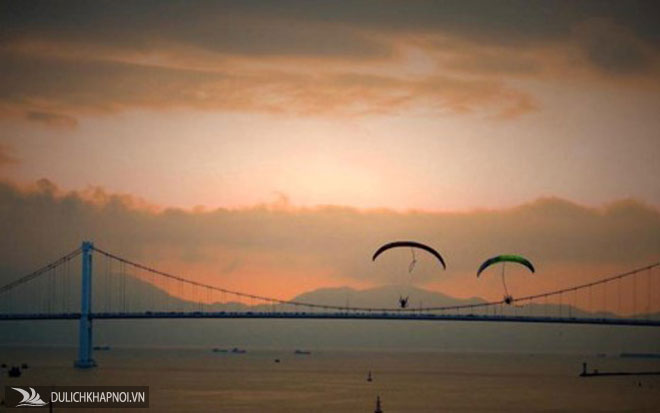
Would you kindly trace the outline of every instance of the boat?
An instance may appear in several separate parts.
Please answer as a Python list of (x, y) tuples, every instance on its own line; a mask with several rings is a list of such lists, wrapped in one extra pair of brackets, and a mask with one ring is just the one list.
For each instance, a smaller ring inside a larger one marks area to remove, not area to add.
[(226, 349), (213, 348), (212, 351), (212, 352), (217, 353), (226, 353), (229, 351)]
[(8, 372), (9, 377), (20, 377), (22, 372), (18, 366), (12, 366), (12, 367)]
[(369, 371), (367, 379), (368, 382), (372, 382), (373, 380), (371, 371)]
[(100, 351), (107, 351), (111, 349), (109, 345), (102, 345), (98, 346), (95, 346), (94, 345), (93, 350)]
[(660, 353), (621, 353), (620, 356), (622, 358), (660, 358)]
[(629, 372), (631, 371), (623, 372), (601, 372), (597, 369), (595, 369), (591, 372), (588, 372), (587, 367), (587, 363), (583, 361), (582, 365), (583, 369), (579, 376), (582, 377), (612, 376), (631, 376), (654, 375), (660, 375), (660, 371), (643, 371)]
[(238, 354), (242, 354), (246, 353), (246, 350), (242, 349), (241, 349), (234, 347), (231, 351), (231, 353)]
[(312, 353), (309, 351), (296, 349), (294, 352), (294, 354), (299, 355), (309, 355)]

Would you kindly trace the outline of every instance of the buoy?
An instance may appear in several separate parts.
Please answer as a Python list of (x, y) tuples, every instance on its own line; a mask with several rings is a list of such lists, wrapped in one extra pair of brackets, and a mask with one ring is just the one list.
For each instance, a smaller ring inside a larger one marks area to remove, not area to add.
[(375, 413), (383, 413), (383, 410), (381, 408), (381, 404), (379, 394), (377, 397), (376, 404), (376, 408), (374, 412)]

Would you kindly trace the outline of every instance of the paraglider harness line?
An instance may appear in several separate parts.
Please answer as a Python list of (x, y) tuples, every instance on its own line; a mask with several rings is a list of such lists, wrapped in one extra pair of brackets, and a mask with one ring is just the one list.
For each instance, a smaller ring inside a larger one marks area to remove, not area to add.
[(411, 263), (409, 265), (408, 272), (411, 273), (414, 269), (417, 262), (414, 250), (412, 247), (410, 250), (411, 251), (412, 259)]
[[(359, 307), (347, 307), (335, 305), (327, 305), (317, 304), (295, 301), (290, 301), (229, 290), (223, 288), (201, 283), (151, 268), (147, 266), (128, 260), (93, 246), (93, 250), (107, 257), (112, 258), (124, 264), (175, 280), (193, 285), (210, 288), (209, 289), (245, 298), (251, 298), (257, 300), (273, 303), (292, 305), (331, 310), (350, 311), (402, 312), (420, 311), (419, 309), (411, 308), (381, 308)], [(612, 276), (608, 278), (555, 291), (512, 299), (512, 302), (530, 301), (538, 298), (542, 298), (601, 284), (626, 277), (640, 272), (660, 266), (660, 261), (650, 265)], [(466, 304), (450, 306), (434, 307), (423, 308), (424, 311), (432, 311), (455, 310), (463, 308), (475, 308), (492, 306), (503, 304), (505, 300), (500, 300), (475, 304)], [(77, 250), (65, 258), (69, 259), (81, 252)], [(14, 283), (0, 287), (0, 292), (9, 287)]]
[(505, 272), (506, 262), (503, 262), (501, 274), (502, 283), (505, 291), (505, 296), (509, 298), (509, 294), (505, 280)]

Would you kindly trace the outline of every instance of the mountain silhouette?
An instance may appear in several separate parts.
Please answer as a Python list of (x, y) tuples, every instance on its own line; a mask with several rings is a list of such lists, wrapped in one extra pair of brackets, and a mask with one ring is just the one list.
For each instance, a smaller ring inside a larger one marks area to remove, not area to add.
[(298, 295), (292, 300), (302, 302), (325, 305), (333, 305), (358, 307), (381, 308), (397, 308), (399, 295), (409, 296), (409, 308), (451, 306), (455, 305), (478, 304), (486, 301), (475, 297), (466, 299), (456, 298), (441, 293), (414, 287), (390, 285), (367, 289), (358, 290), (347, 287), (331, 288), (321, 288)]
[[(651, 328), (636, 328), (630, 331), (635, 334), (634, 342), (620, 330), (601, 326), (470, 322), (386, 321), (327, 320), (217, 319), (96, 320), (94, 324), (94, 344), (116, 347), (156, 347), (163, 346), (240, 348), (315, 349), (427, 349), (462, 352), (609, 352), (658, 352), (658, 332)], [(123, 284), (108, 282), (99, 276), (94, 282), (93, 310), (104, 313), (106, 304), (115, 310), (138, 311), (158, 310), (181, 311), (306, 311), (305, 307), (261, 305), (252, 306), (236, 302), (202, 304), (180, 299), (149, 283), (135, 278), (126, 278)], [(78, 320), (58, 321), (0, 321), (0, 345), (77, 346)], [(349, 288), (321, 288), (298, 295), (293, 300), (317, 304), (346, 306), (396, 308), (400, 286), (385, 286), (360, 290)], [(413, 309), (421, 303), (425, 306), (442, 306), (484, 302), (479, 298), (461, 299), (417, 288), (407, 288)], [(525, 306), (525, 312), (531, 311), (538, 315), (559, 315), (560, 306), (550, 304)], [(585, 312), (566, 306), (561, 306), (562, 315), (582, 316)], [(23, 310), (34, 311), (37, 300), (25, 300), (20, 303)], [(515, 306), (501, 306), (498, 310), (513, 314), (521, 309)], [(79, 298), (79, 284), (68, 295)], [(72, 311), (79, 311), (79, 303), (69, 303)], [(124, 304), (120, 290), (127, 292)]]

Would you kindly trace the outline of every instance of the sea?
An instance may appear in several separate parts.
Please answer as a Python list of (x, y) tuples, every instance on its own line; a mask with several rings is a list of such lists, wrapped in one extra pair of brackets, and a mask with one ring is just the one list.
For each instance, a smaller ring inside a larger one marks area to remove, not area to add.
[[(584, 362), (589, 371), (620, 372), (660, 371), (660, 358), (622, 357), (618, 354), (518, 354), (496, 353), (451, 353), (423, 350), (312, 350), (310, 354), (295, 354), (295, 349), (245, 349), (246, 353), (213, 352), (211, 348), (114, 348), (95, 352), (96, 368), (82, 370), (73, 368), (76, 348), (21, 347), (0, 347), (0, 363), (29, 365), (19, 378), (10, 378), (2, 371), (0, 387), (11, 386), (126, 385), (149, 386), (150, 411), (159, 412), (374, 412), (378, 396), (384, 412), (660, 412), (660, 375), (579, 377)], [(52, 411), (70, 411), (80, 413), (92, 410), (56, 408)], [(126, 409), (102, 409), (104, 413)], [(372, 381), (367, 380), (370, 371)]]

